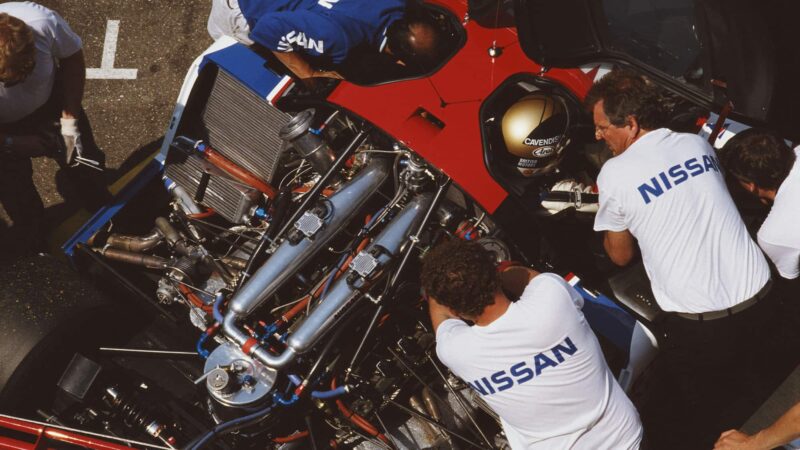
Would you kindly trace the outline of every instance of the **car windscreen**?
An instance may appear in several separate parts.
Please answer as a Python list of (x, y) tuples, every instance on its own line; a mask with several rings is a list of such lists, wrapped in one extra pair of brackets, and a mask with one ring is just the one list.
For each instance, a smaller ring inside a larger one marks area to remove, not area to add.
[(629, 55), (648, 65), (676, 78), (688, 81), (699, 80), (702, 74), (700, 60), (701, 46), (695, 22), (694, 0), (601, 0), (607, 23), (608, 40), (606, 43), (608, 50)]

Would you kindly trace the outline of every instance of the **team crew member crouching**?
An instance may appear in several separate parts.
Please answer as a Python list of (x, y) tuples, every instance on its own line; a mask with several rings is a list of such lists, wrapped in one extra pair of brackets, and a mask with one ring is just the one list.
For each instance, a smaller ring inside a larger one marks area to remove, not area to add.
[[(747, 230), (728, 192), (714, 151), (702, 137), (660, 129), (659, 92), (642, 76), (622, 71), (614, 71), (596, 83), (587, 95), (586, 105), (592, 110), (597, 138), (605, 140), (615, 156), (605, 163), (598, 177), (600, 207), (594, 225), (595, 231), (605, 231), (604, 243), (611, 260), (620, 265), (628, 264), (635, 255), (636, 240), (658, 305), (669, 313), (662, 324), (661, 358), (680, 403), (680, 410), (671, 414), (672, 424), (658, 418), (665, 436), (649, 434), (653, 441), (667, 448), (710, 448), (719, 432), (740, 424), (754, 410), (756, 398), (752, 376), (757, 352), (763, 342), (763, 323), (772, 302), (766, 299), (771, 284), (768, 264)], [(677, 439), (682, 442), (667, 444), (665, 439)]]
[(435, 59), (439, 32), (430, 20), (423, 16), (412, 20), (406, 18), (406, 0), (212, 0), (212, 9), (208, 23), (209, 34), (215, 39), (229, 35), (245, 45), (258, 44), (269, 50), (300, 79), (316, 77), (343, 78), (332, 67), (341, 64), (356, 47), (366, 46), (396, 58), (403, 64), (426, 67)]
[[(582, 314), (583, 298), (561, 278), (553, 274), (540, 274), (530, 269), (514, 266), (497, 275), (492, 255), (477, 243), (455, 240), (443, 243), (426, 256), (423, 263), (422, 284), (429, 299), (430, 313), (435, 332), (439, 359), (478, 393), (500, 417), (512, 449), (638, 449), (642, 438), (642, 428), (637, 412), (611, 374), (597, 340)], [(502, 289), (521, 297), (512, 303)], [(471, 327), (465, 320), (475, 323)]]

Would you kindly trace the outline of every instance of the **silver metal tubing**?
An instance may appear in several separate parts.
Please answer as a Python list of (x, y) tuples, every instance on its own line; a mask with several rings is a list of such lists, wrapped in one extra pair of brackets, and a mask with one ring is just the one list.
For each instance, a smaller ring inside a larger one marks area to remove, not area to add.
[(379, 187), (388, 176), (390, 160), (376, 158), (359, 173), (357, 177), (334, 194), (328, 200), (331, 212), (320, 229), (310, 238), (306, 237), (295, 244), (286, 239), (262, 267), (258, 269), (250, 279), (231, 300), (229, 306), (229, 313), (242, 317), (249, 315), (280, 288), (285, 281), (290, 278), (322, 248), (360, 211), (362, 206)]
[(154, 229), (150, 234), (142, 236), (136, 236), (120, 234), (113, 234), (109, 235), (106, 241), (106, 246), (123, 250), (135, 252), (140, 252), (151, 249), (160, 243), (164, 237), (158, 229)]
[[(310, 238), (306, 237), (294, 244), (289, 240), (284, 241), (261, 268), (253, 275), (231, 300), (223, 324), (223, 333), (232, 340), (243, 347), (251, 337), (239, 328), (238, 322), (251, 313), (270, 297), (307, 262), (362, 209), (363, 205), (389, 176), (390, 161), (383, 158), (376, 158), (353, 179), (328, 199), (330, 214), (325, 218), (324, 225)], [(287, 349), (280, 357), (275, 357), (264, 349), (256, 346), (252, 348), (252, 355), (267, 365), (276, 368), (282, 367), (292, 361), (295, 355), (293, 349)]]
[[(361, 295), (360, 288), (366, 286), (369, 281), (359, 276), (354, 280), (350, 280), (351, 276), (358, 276), (356, 270), (352, 268), (336, 281), (330, 291), (290, 336), (287, 342), (287, 347), (280, 355), (274, 356), (264, 348), (256, 345), (251, 346), (252, 356), (268, 366), (275, 368), (282, 368), (292, 362), (297, 355), (303, 353), (315, 345), (339, 320), (348, 306)], [(370, 246), (358, 255), (371, 255), (377, 262), (376, 268), (378, 272), (400, 253), (403, 244), (407, 242), (410, 234), (422, 220), (433, 198), (432, 194), (420, 194), (407, 204), (394, 220), (383, 230)], [(228, 318), (234, 315), (229, 312), (223, 325), (223, 329), (229, 337), (241, 345), (250, 340), (249, 336), (235, 327), (235, 321)], [(230, 329), (234, 329), (234, 333), (228, 334)]]
[(198, 356), (197, 351), (177, 351), (165, 350), (143, 349), (125, 348), (103, 347), (98, 348), (101, 352), (125, 354), (147, 356)]
[(165, 217), (159, 217), (154, 221), (157, 228), (165, 237), (169, 245), (175, 248), (177, 252), (183, 255), (189, 255), (192, 251), (183, 238), (179, 233), (169, 222)]
[[(299, 354), (303, 353), (313, 347), (317, 342), (341, 317), (345, 309), (357, 298), (362, 295), (360, 289), (370, 281), (359, 276), (352, 267), (349, 271), (336, 281), (329, 292), (311, 312), (308, 316), (290, 336), (287, 342), (288, 348), (292, 349)], [(404, 208), (367, 248), (360, 255), (371, 255), (377, 261), (377, 268), (376, 272), (381, 270), (400, 254), (403, 244), (407, 243), (410, 235), (417, 227), (422, 220), (433, 198), (432, 194), (427, 193), (419, 195), (409, 202)], [(358, 276), (355, 280), (351, 281), (351, 276)]]
[(108, 248), (104, 249), (94, 249), (109, 259), (154, 269), (164, 269), (168, 267), (169, 261), (165, 258), (138, 253), (112, 248)]
[(184, 211), (188, 214), (198, 214), (202, 212), (190, 194), (185, 189), (169, 178), (165, 176), (163, 178), (164, 184), (167, 189), (173, 196)]

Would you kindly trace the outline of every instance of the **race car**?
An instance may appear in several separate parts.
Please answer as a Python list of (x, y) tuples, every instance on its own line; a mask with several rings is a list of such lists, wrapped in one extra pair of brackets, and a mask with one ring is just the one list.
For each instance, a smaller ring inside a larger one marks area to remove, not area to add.
[[(610, 263), (591, 227), (597, 197), (590, 186), (607, 154), (580, 102), (594, 81), (617, 64), (640, 70), (671, 93), (674, 128), (705, 134), (717, 147), (742, 126), (769, 121), (790, 139), (799, 136), (789, 120), (799, 94), (788, 76), (800, 66), (782, 63), (775, 55), (797, 55), (782, 39), (782, 17), (760, 14), (749, 1), (684, 0), (664, 2), (523, 0), (467, 3), (461, 0), (433, 0), (424, 4), (442, 36), (437, 65), (429, 67), (403, 67), (368, 54), (355, 54), (341, 69), (348, 81), (320, 80), (309, 84), (291, 78), (265, 50), (221, 39), (190, 66), (159, 153), (62, 246), (81, 279), (53, 258), (41, 257), (20, 261), (3, 273), (2, 324), (8, 335), (0, 345), (0, 411), (18, 416), (0, 416), (0, 445), (31, 449), (55, 441), (91, 448), (388, 448), (502, 448), (507, 445), (497, 418), (471, 387), (448, 372), (435, 356), (434, 337), (418, 282), (420, 257), (442, 239), (473, 239), (495, 253), (498, 263), (511, 260), (563, 275), (586, 298), (584, 313), (601, 340), (609, 362), (623, 387), (629, 390), (657, 354), (657, 340), (651, 326), (660, 315), (640, 263), (621, 270)], [(744, 54), (759, 63), (736, 64)]]

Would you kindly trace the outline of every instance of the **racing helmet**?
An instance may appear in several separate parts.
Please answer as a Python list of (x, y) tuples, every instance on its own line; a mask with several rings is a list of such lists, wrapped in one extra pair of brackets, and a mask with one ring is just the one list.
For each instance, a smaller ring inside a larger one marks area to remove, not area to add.
[(542, 92), (535, 92), (522, 97), (510, 106), (503, 115), (501, 129), (505, 147), (504, 159), (515, 166), (518, 172), (525, 177), (532, 177), (549, 173), (555, 169), (560, 161), (563, 150), (569, 142), (567, 135), (569, 124), (569, 113), (564, 99), (557, 95), (553, 95)]

